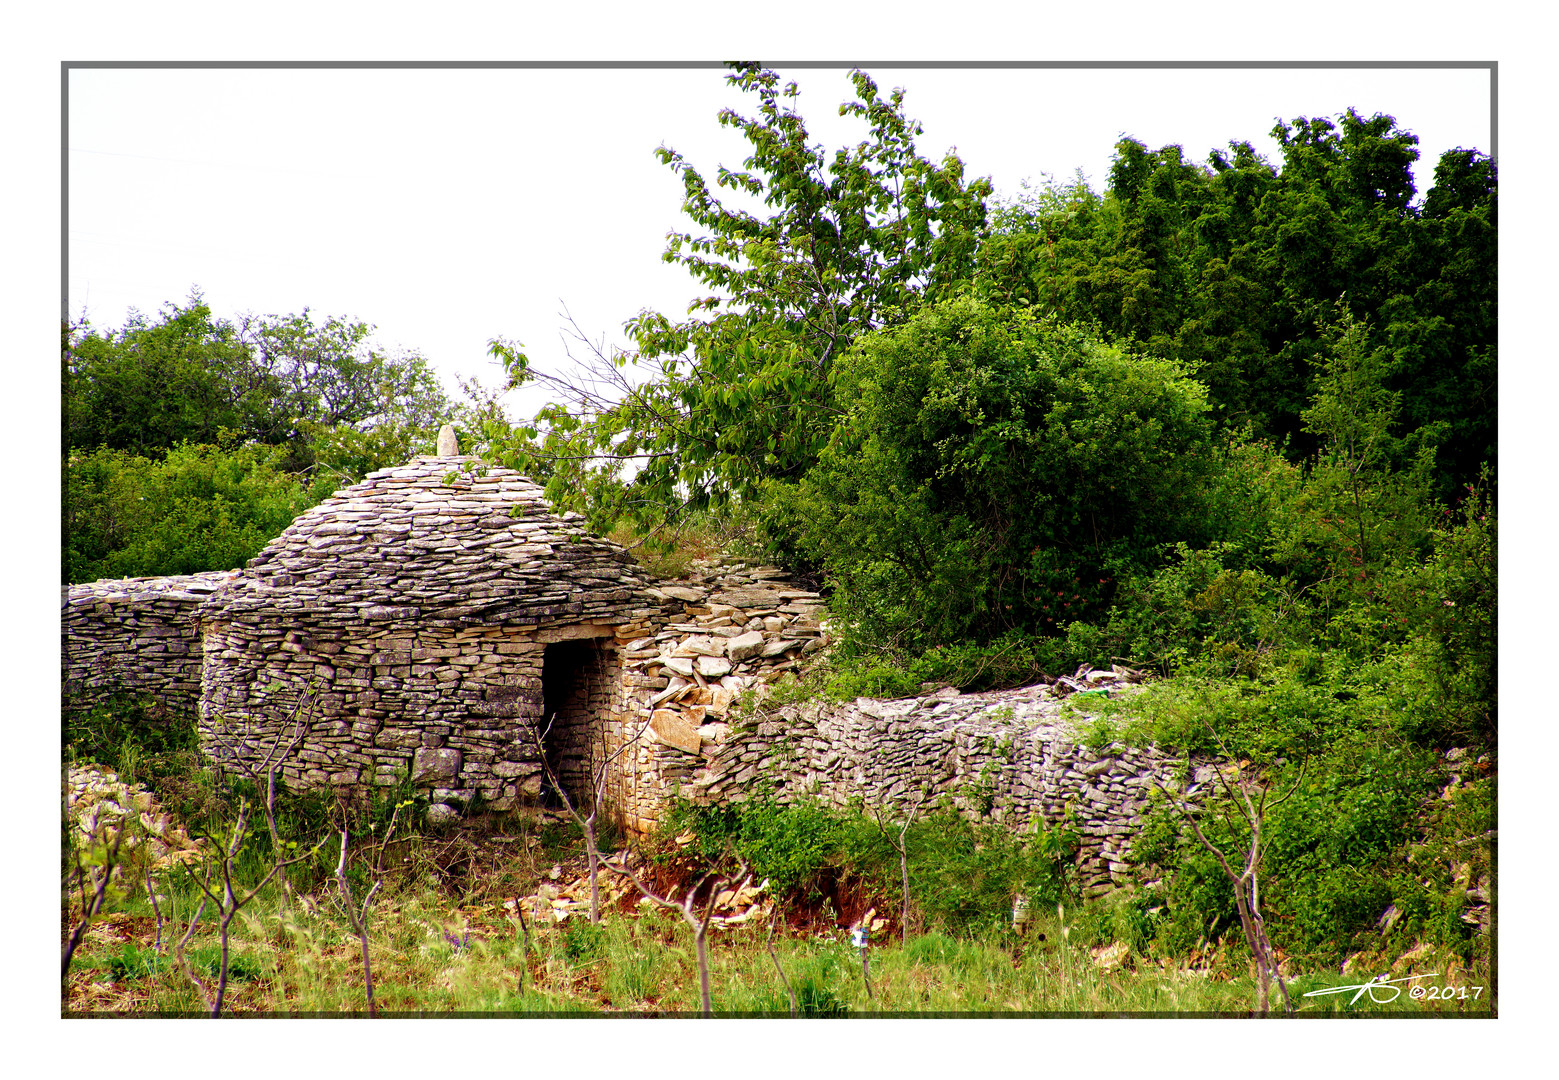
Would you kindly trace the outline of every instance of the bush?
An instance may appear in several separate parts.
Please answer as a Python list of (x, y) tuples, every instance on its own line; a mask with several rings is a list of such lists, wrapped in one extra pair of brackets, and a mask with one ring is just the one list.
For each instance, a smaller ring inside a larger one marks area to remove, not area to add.
[(182, 574), (239, 568), (289, 525), (295, 516), (330, 492), (311, 489), (279, 469), (280, 449), (256, 446), (182, 445), (158, 460), (106, 448), (72, 455), (68, 463), (64, 506), (65, 578), (72, 583), (108, 578)]
[[(1418, 808), (1435, 783), (1429, 756), (1406, 747), (1379, 748), (1371, 737), (1350, 733), (1302, 763), (1297, 756), (1262, 772), (1275, 793), (1299, 784), (1289, 798), (1269, 811), (1263, 828), (1262, 906), (1274, 946), (1296, 955), (1333, 959), (1359, 944), (1394, 900), (1393, 871), (1418, 826)], [(1154, 935), (1161, 950), (1181, 955), (1203, 938), (1214, 941), (1239, 927), (1232, 889), (1216, 860), (1167, 808), (1161, 806), (1150, 818), (1133, 851), (1134, 860), (1165, 872), (1165, 909)], [(1249, 841), (1249, 827), (1218, 790), (1204, 796), (1207, 811), (1199, 823), (1205, 835), (1235, 867), (1242, 866)]]
[[(757, 880), (768, 876), (777, 894), (815, 900), (849, 882), (881, 897), (900, 895), (899, 855), (876, 821), (860, 808), (840, 811), (809, 802), (786, 804), (761, 798), (727, 806), (703, 807), (679, 804), (668, 819), (668, 831), (692, 830), (695, 840), (691, 852), (704, 860), (719, 859), (732, 849), (747, 860)], [(1005, 926), (1016, 894), (1025, 893), (1034, 905), (1051, 905), (1071, 898), (1075, 890), (1070, 870), (1077, 851), (1076, 837), (1064, 827), (1017, 836), (1001, 826), (970, 822), (946, 807), (918, 818), (907, 831), (911, 900), (931, 923), (955, 934)]]
[(911, 895), (931, 924), (955, 933), (996, 929), (1008, 924), (1015, 895), (1025, 894), (1032, 907), (1052, 907), (1057, 903), (1071, 900), (1076, 890), (1069, 871), (1077, 851), (1076, 839), (1065, 830), (1038, 831), (1028, 836), (1016, 835), (1000, 825), (972, 823), (944, 808), (916, 822), (908, 832)]
[(1446, 522), (1435, 530), (1433, 557), (1401, 576), (1392, 591), (1400, 623), (1412, 627), (1400, 649), (1401, 677), (1413, 707), (1404, 711), (1404, 734), (1428, 744), (1447, 747), (1472, 740), (1492, 746), (1497, 736), (1498, 702), (1497, 655), (1498, 590), (1497, 585), (1497, 519), (1487, 488), (1468, 487), (1458, 520), (1445, 510)]
[(775, 513), (826, 568), (837, 589), (835, 604), (863, 638), (914, 649), (969, 640), (984, 644), (1015, 630), (1035, 637), (1060, 636), (1069, 624), (1102, 612), (1121, 568), (1154, 563), (1159, 543), (1202, 535), (1202, 494), (1210, 464), (1204, 389), (1175, 365), (1134, 355), (1072, 327), (965, 298), (924, 308), (903, 324), (871, 335), (840, 360), (836, 375), (840, 398), (854, 403), (800, 488), (772, 490)]
[(704, 807), (679, 804), (669, 818), (668, 831), (692, 830), (697, 841), (693, 852), (710, 864), (732, 851), (747, 861), (757, 881), (767, 877), (779, 893), (815, 897), (823, 884), (844, 875), (881, 878), (892, 850), (863, 815), (841, 813), (814, 802), (781, 803), (761, 796), (741, 803)]
[(1109, 660), (1085, 634), (1083, 624), (1074, 624), (1067, 637), (1038, 637), (1012, 631), (984, 645), (970, 642), (935, 646), (913, 656), (894, 650), (871, 648), (856, 640), (846, 640), (835, 652), (835, 670), (824, 691), (831, 700), (848, 700), (858, 697), (905, 697), (921, 693), (924, 683), (947, 683), (968, 692), (1033, 684), (1048, 676), (1073, 671), (1080, 662), (1108, 666)]
[(98, 701), (83, 710), (67, 700), (63, 715), (62, 739), (67, 760), (96, 763), (114, 769), (126, 783), (135, 782), (137, 769), (149, 755), (169, 755), (198, 749), (198, 734), (192, 714), (169, 708), (150, 696), (120, 692)]
[(581, 918), (568, 920), (563, 926), (563, 949), (565, 957), (573, 964), (584, 964), (601, 958), (606, 954), (608, 946), (608, 931), (605, 924), (595, 924)]

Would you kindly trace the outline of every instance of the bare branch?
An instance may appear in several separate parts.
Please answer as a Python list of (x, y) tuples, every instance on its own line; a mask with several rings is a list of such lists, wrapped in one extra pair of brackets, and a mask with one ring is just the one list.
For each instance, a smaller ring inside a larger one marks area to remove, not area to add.
[[(618, 873), (628, 878), (644, 897), (665, 908), (679, 913), (694, 933), (695, 952), (700, 974), (701, 1009), (703, 1017), (713, 1016), (709, 985), (706, 935), (717, 897), (726, 886), (739, 881), (738, 890), (751, 880), (751, 875), (745, 859), (740, 859), (737, 869), (732, 874), (719, 874), (713, 869), (707, 871), (690, 886), (680, 903), (674, 899), (675, 893), (670, 897), (663, 896), (643, 883), (624, 859), (621, 866), (612, 868)], [(701, 911), (695, 907), (698, 892), (706, 883), (710, 886)]]
[(773, 946), (775, 916), (771, 914), (765, 945), (789, 998), (790, 1016), (795, 1019), (797, 1015), (797, 999), (793, 988), (780, 963)]
[[(62, 980), (67, 977), (73, 956), (91, 920), (100, 913), (106, 901), (107, 893), (114, 871), (117, 867), (124, 836), (130, 824), (127, 816), (113, 832), (112, 843), (103, 848), (104, 862), (100, 873), (90, 872), (83, 866), (79, 846), (74, 852), (75, 872), (82, 895), (82, 916), (69, 938), (62, 956)], [(94, 814), (88, 836), (95, 843), (109, 828), (99, 808)], [(90, 900), (86, 896), (87, 883), (90, 879), (95, 882)]]

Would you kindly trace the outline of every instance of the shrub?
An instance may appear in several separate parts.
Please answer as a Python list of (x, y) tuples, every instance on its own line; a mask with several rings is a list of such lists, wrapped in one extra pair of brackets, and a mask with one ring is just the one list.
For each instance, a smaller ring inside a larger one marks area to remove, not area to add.
[(608, 948), (608, 932), (605, 924), (593, 923), (581, 918), (568, 920), (563, 926), (563, 953), (572, 964), (583, 964), (596, 960), (606, 955)]
[(198, 746), (198, 736), (193, 715), (166, 706), (149, 696), (120, 692), (99, 700), (87, 708), (74, 707), (67, 701), (63, 716), (62, 737), (67, 758), (106, 765), (122, 773), (132, 771), (128, 766), (146, 755), (195, 750)]
[(1075, 328), (965, 298), (928, 306), (901, 325), (871, 335), (839, 361), (838, 396), (854, 403), (800, 488), (774, 491), (778, 512), (830, 573), (844, 615), (866, 639), (919, 649), (968, 639), (984, 644), (1014, 629), (1036, 636), (1059, 635), (1070, 624), (1103, 611), (1117, 567), (1153, 562), (1158, 543), (1201, 535), (1203, 479), (1209, 467), (1205, 390), (1175, 365), (1134, 355)]
[(1076, 852), (1075, 838), (1063, 830), (1036, 832), (1027, 837), (1015, 834), (1000, 825), (972, 823), (944, 808), (916, 822), (909, 831), (911, 894), (931, 924), (955, 933), (999, 928), (1010, 919), (1014, 896), (1022, 892), (1033, 906), (1050, 906), (1073, 897), (1073, 883), (1068, 872)]
[[(1077, 839), (1068, 828), (1038, 829), (1020, 836), (999, 825), (970, 822), (948, 807), (918, 818), (907, 831), (911, 900), (931, 923), (955, 934), (1002, 926), (1010, 917), (1014, 895), (1024, 892), (1033, 904), (1048, 905), (1071, 898), (1075, 890), (1070, 868), (1077, 852)], [(696, 839), (691, 851), (707, 861), (734, 850), (747, 860), (757, 880), (767, 876), (778, 894), (814, 898), (844, 882), (855, 882), (874, 893), (886, 896), (899, 894), (899, 855), (878, 825), (859, 807), (840, 811), (809, 802), (785, 804), (761, 797), (732, 805), (702, 808), (679, 803), (668, 820), (668, 830), (691, 829)]]
[[(1372, 738), (1357, 734), (1341, 737), (1305, 762), (1302, 781), (1298, 758), (1269, 766), (1262, 775), (1280, 793), (1299, 780), (1293, 795), (1269, 812), (1263, 830), (1262, 903), (1272, 941), (1280, 949), (1303, 956), (1334, 958), (1358, 944), (1393, 901), (1393, 870), (1417, 825), (1417, 810), (1433, 783), (1429, 757), (1406, 747), (1378, 748)], [(1182, 954), (1203, 938), (1213, 941), (1239, 926), (1231, 886), (1216, 861), (1164, 807), (1151, 816), (1133, 852), (1135, 860), (1165, 870), (1165, 912), (1154, 933), (1161, 949)], [(1250, 829), (1217, 790), (1204, 795), (1203, 833), (1236, 865), (1243, 863)]]
[(874, 826), (861, 815), (840, 813), (815, 802), (780, 803), (770, 798), (758, 797), (741, 803), (704, 807), (681, 804), (672, 812), (669, 829), (691, 828), (696, 838), (695, 854), (712, 863), (732, 850), (746, 860), (757, 881), (767, 877), (775, 889), (786, 894), (816, 895), (822, 883), (843, 873), (879, 875), (888, 862), (889, 848), (874, 841)]
[(64, 503), (65, 577), (69, 583), (107, 578), (184, 574), (241, 567), (303, 511), (330, 492), (324, 489), (312, 490), (280, 469), (282, 450), (274, 447), (182, 444), (159, 460), (107, 448), (73, 454), (68, 462)]

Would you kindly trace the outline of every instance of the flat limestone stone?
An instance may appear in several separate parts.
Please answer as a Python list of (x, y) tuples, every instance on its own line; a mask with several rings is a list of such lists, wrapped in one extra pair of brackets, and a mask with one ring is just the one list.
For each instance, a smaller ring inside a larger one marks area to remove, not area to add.
[(752, 631), (733, 638), (727, 643), (726, 652), (732, 661), (740, 661), (756, 655), (764, 649), (765, 639), (762, 631)]
[(730, 661), (722, 657), (700, 656), (696, 662), (698, 672), (708, 678), (716, 678), (730, 674), (732, 666)]
[(702, 745), (702, 741), (697, 731), (677, 713), (671, 710), (657, 709), (651, 713), (650, 728), (661, 742), (689, 753), (698, 753)]

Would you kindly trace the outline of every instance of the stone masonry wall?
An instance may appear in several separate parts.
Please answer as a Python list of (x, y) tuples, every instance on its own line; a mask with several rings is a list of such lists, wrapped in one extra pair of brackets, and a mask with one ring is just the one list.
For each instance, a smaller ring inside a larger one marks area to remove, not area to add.
[(202, 658), (196, 608), (230, 578), (228, 571), (167, 577), (108, 580), (62, 588), (62, 682), (67, 708), (84, 708), (117, 692), (148, 694), (173, 709), (194, 715), (199, 701)]
[[(119, 687), (145, 690), (180, 708), (203, 707), (202, 732), (212, 756), (259, 759), (303, 718), (307, 739), (282, 769), (289, 784), (364, 790), (392, 785), (407, 773), (434, 801), (434, 819), (452, 817), (478, 797), (497, 810), (542, 800), (544, 779), (535, 731), (555, 711), (547, 748), (576, 802), (605, 762), (610, 813), (634, 832), (650, 831), (674, 793), (703, 802), (738, 800), (765, 789), (783, 800), (813, 796), (838, 806), (856, 798), (903, 813), (926, 788), (965, 814), (1022, 828), (1068, 822), (1082, 838), (1079, 862), (1086, 890), (1096, 894), (1124, 881), (1130, 845), (1155, 783), (1173, 786), (1177, 762), (1153, 749), (1089, 746), (1063, 711), (1061, 697), (1080, 688), (1129, 692), (1134, 673), (1097, 671), (1022, 690), (963, 695), (949, 689), (912, 699), (828, 705), (816, 702), (756, 710), (738, 707), (829, 642), (821, 599), (771, 567), (705, 565), (687, 579), (631, 590), (631, 600), (578, 623), (486, 624), (374, 611), (368, 619), (311, 611), (305, 593), (295, 612), (216, 596), (198, 616), (196, 608), (235, 578), (230, 573), (71, 586), (63, 603), (66, 683), (89, 697)], [(1186, 794), (1194, 801), (1211, 777), (1201, 766)], [(555, 687), (549, 700), (542, 681), (546, 667)]]
[(723, 721), (738, 695), (769, 684), (827, 644), (821, 597), (789, 581), (781, 570), (732, 562), (723, 566), (703, 564), (689, 577), (648, 590), (662, 606), (653, 615), (618, 627), (616, 646), (621, 659), (620, 694), (607, 718), (600, 754), (613, 755), (609, 772), (609, 796), (619, 821), (635, 832), (652, 830), (671, 794), (692, 780), (705, 747), (713, 747), (729, 729)]
[[(1155, 783), (1176, 789), (1177, 761), (1157, 750), (1111, 745), (1093, 750), (1062, 709), (1061, 697), (1072, 689), (1065, 685), (963, 695), (949, 688), (920, 698), (884, 701), (863, 698), (842, 706), (811, 702), (748, 716), (704, 752), (684, 795), (700, 803), (739, 800), (766, 784), (782, 802), (809, 796), (840, 807), (853, 798), (903, 814), (929, 789), (928, 803), (946, 795), (962, 814), (1024, 828), (1070, 823), (1082, 840), (1077, 862), (1087, 895), (1098, 895), (1126, 881), (1131, 840), (1141, 825)], [(1089, 672), (1082, 685), (1125, 689), (1126, 677), (1113, 672)], [(1184, 794), (1193, 804), (1212, 780), (1211, 768), (1199, 766)]]

